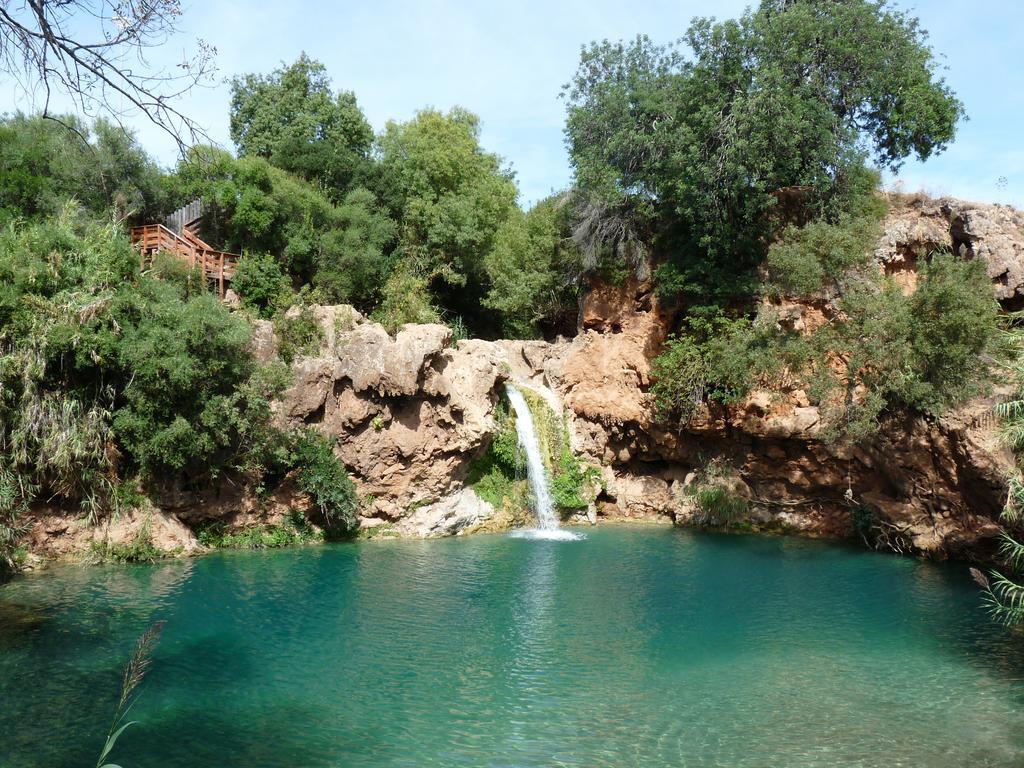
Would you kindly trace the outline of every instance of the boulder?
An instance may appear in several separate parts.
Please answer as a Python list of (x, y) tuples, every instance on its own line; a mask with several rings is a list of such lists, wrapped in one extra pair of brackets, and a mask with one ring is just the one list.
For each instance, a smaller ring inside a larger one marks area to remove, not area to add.
[(470, 488), (463, 489), (435, 503), (420, 507), (398, 524), (398, 529), (406, 535), (423, 538), (457, 535), (469, 529), (482, 525), (494, 516), (495, 512), (493, 505), (483, 500)]
[(348, 378), (357, 392), (373, 390), (382, 396), (411, 396), (417, 394), (425, 368), (447, 345), (451, 338), (451, 330), (441, 325), (405, 325), (393, 340), (383, 327), (375, 323), (363, 323), (346, 333), (339, 335), (335, 348), (340, 365), (337, 378)]

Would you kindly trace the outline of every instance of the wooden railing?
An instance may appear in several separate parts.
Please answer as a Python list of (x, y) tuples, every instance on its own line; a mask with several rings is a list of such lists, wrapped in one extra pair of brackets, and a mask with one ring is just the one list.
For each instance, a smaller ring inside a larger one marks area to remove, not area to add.
[(192, 232), (186, 229), (180, 236), (162, 224), (151, 224), (131, 229), (131, 241), (140, 252), (140, 269), (144, 270), (152, 265), (155, 254), (159, 252), (174, 254), (183, 258), (189, 267), (201, 269), (205, 277), (217, 285), (219, 298), (225, 298), (226, 283), (231, 282), (237, 270), (239, 255), (219, 251), (212, 248)]

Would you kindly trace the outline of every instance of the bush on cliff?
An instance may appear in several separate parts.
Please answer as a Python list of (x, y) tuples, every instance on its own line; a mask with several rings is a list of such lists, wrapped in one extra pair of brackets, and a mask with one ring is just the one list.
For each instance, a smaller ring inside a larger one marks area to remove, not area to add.
[(756, 384), (770, 380), (785, 370), (800, 370), (806, 366), (810, 352), (806, 340), (795, 333), (783, 333), (776, 328), (777, 320), (770, 311), (764, 311), (752, 320), (744, 316), (730, 317), (715, 306), (692, 310), (679, 332), (668, 339), (665, 349), (653, 362), (651, 391), (657, 411), (663, 419), (687, 424), (704, 402), (734, 404), (742, 401)]
[(839, 303), (842, 315), (816, 333), (812, 342), (818, 352), (810, 392), (820, 402), (833, 435), (856, 439), (876, 429), (882, 413), (896, 409), (936, 415), (982, 391), (990, 377), (989, 367), (997, 339), (999, 310), (982, 259), (967, 261), (949, 253), (938, 253), (922, 267), (918, 287), (909, 297), (890, 279), (862, 282), (848, 290)]
[(770, 295), (796, 297), (817, 298), (830, 289), (828, 293), (841, 292), (840, 282), (853, 271), (852, 279), (856, 279), (856, 273), (873, 267), (872, 254), (881, 233), (880, 218), (881, 209), (864, 216), (843, 216), (835, 223), (820, 219), (808, 223), (802, 227), (792, 225), (786, 228), (781, 237), (770, 246), (765, 264), (769, 283), (764, 291)]
[(227, 469), (258, 462), (271, 443), (269, 399), (285, 386), (280, 370), (257, 364), (249, 349), (251, 329), (242, 316), (233, 314), (188, 273), (139, 274), (136, 256), (118, 227), (84, 218), (73, 208), (67, 208), (60, 218), (43, 223), (7, 226), (0, 234), (0, 452), (4, 471), (14, 474), (22, 501), (40, 496), (79, 504), (92, 513), (116, 503), (118, 477), (138, 474), (152, 487), (177, 480), (200, 483)]
[(334, 453), (331, 440), (317, 431), (306, 429), (298, 434), (293, 450), (293, 462), (298, 468), (297, 481), (299, 488), (311, 495), (318, 509), (321, 525), (327, 538), (337, 538), (352, 535), (358, 528), (357, 510), (359, 505), (355, 487), (344, 466)]

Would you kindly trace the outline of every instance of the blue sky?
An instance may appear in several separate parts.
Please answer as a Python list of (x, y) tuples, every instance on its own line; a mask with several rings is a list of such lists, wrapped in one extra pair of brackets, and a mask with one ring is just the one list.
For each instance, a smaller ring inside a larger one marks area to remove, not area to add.
[[(484, 147), (501, 154), (515, 169), (525, 205), (566, 186), (572, 178), (563, 141), (564, 106), (558, 92), (575, 70), (580, 46), (592, 40), (629, 38), (643, 32), (660, 42), (680, 37), (693, 15), (736, 16), (750, 3), (740, 0), (709, 1), (527, 0), (493, 3), (464, 0), (264, 3), (186, 0), (181, 34), (152, 59), (173, 61), (196, 35), (218, 47), (219, 80), (241, 72), (267, 72), (304, 51), (325, 63), (336, 87), (352, 90), (377, 131), (390, 119), (408, 120), (421, 107), (465, 106), (481, 116)], [(949, 69), (945, 75), (965, 103), (970, 118), (946, 153), (923, 164), (909, 161), (900, 175), (904, 188), (1024, 207), (1024, 6), (1008, 0), (980, 0), (966, 5), (960, 0), (929, 0), (897, 5), (918, 14)], [(228, 88), (222, 83), (188, 96), (182, 107), (202, 122), (214, 139), (229, 147), (227, 120)], [(173, 144), (152, 127), (136, 120), (141, 141), (167, 165), (176, 158)], [(31, 109), (31, 104), (5, 80), (0, 87), (2, 109)]]

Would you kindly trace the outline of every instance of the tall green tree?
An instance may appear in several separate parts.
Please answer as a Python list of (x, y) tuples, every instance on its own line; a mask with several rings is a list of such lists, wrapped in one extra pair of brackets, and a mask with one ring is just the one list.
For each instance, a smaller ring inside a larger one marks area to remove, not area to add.
[(271, 254), (296, 285), (310, 283), (330, 243), (326, 236), (340, 225), (337, 208), (317, 186), (275, 167), (264, 158), (249, 156), (235, 159), (227, 151), (201, 145), (192, 149), (178, 168), (175, 180), (181, 199), (202, 197), (205, 205), (203, 233), (208, 241), (229, 251)]
[(139, 221), (154, 216), (166, 207), (167, 190), (162, 171), (140, 146), (134, 136), (103, 120), (97, 120), (91, 128), (74, 116), (65, 116), (59, 121), (20, 114), (0, 119), (0, 221), (13, 218), (39, 218), (59, 215), (67, 201), (73, 199), (88, 211), (98, 215), (112, 212), (120, 218), (127, 217)]
[(413, 120), (403, 123), (389, 122), (379, 140), (380, 168), (389, 194), (388, 201), (400, 214), (399, 248), (401, 257), (410, 262), (415, 272), (429, 281), (442, 306), (463, 313), (478, 305), (485, 283), (484, 257), (493, 247), (497, 231), (516, 207), (517, 188), (512, 174), (497, 155), (484, 151), (479, 142), (480, 123), (476, 115), (456, 107), (446, 114), (430, 109), (419, 112)]
[(320, 255), (314, 283), (329, 301), (349, 303), (364, 311), (372, 310), (380, 302), (383, 288), (395, 265), (394, 242), (397, 235), (397, 225), (368, 189), (358, 187), (347, 194), (337, 209), (337, 228), (325, 235), (327, 242)]
[(568, 101), (567, 140), (577, 180), (594, 205), (628, 210), (634, 227), (656, 242), (668, 263), (661, 274), (667, 290), (728, 296), (753, 291), (752, 267), (762, 259), (781, 211), (794, 206), (804, 220), (820, 216), (830, 219), (849, 209), (855, 199), (871, 192), (874, 179), (865, 166), (869, 160), (895, 170), (910, 154), (924, 159), (946, 147), (964, 110), (938, 72), (938, 63), (916, 19), (892, 8), (886, 0), (765, 0), (735, 21), (694, 20), (680, 46), (657, 46), (644, 36), (628, 43), (595, 43), (583, 50), (580, 67), (565, 93)]
[(334, 92), (323, 64), (303, 54), (294, 63), (278, 68), (268, 75), (250, 74), (235, 77), (231, 82), (230, 133), (240, 156), (258, 156), (269, 160), (276, 166), (305, 178), (323, 182), (339, 200), (360, 175), (366, 173), (373, 133), (352, 91)]
[(581, 266), (575, 245), (570, 236), (568, 195), (560, 194), (541, 200), (525, 213), (515, 208), (496, 233), (494, 245), (484, 258), (490, 288), (482, 304), (499, 313), (501, 334), (513, 338), (533, 338), (543, 335), (546, 330), (574, 333)]

